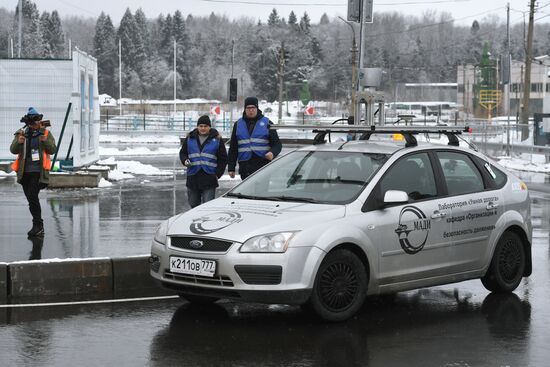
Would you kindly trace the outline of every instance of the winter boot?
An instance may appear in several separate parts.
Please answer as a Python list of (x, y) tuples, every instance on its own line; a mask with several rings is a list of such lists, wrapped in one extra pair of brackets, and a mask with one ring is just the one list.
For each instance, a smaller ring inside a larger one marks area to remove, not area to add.
[(45, 236), (44, 235), (44, 228), (42, 223), (33, 223), (33, 225), (32, 229), (28, 232), (28, 236), (31, 237)]

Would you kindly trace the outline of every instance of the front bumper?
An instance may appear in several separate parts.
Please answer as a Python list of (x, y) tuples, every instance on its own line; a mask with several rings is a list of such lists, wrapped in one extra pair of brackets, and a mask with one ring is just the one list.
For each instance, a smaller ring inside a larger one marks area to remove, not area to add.
[[(315, 247), (298, 247), (290, 248), (284, 253), (239, 253), (240, 243), (235, 243), (224, 253), (217, 253), (185, 250), (158, 243), (153, 241), (151, 252), (152, 263), (151, 268), (151, 275), (162, 287), (176, 292), (253, 302), (268, 303), (304, 304), (309, 298), (318, 266), (324, 255), (323, 251)], [(170, 272), (169, 262), (170, 256), (182, 256), (191, 258), (216, 260), (216, 272), (214, 277), (197, 276)]]

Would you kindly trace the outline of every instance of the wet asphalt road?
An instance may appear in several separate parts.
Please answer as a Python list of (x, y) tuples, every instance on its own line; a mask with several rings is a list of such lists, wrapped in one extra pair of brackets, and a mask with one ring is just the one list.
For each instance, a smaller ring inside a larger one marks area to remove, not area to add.
[[(118, 303), (11, 308), (0, 308), (0, 362), (6, 366), (92, 366), (105, 365), (128, 366), (444, 366), (547, 366), (550, 356), (550, 193), (531, 191), (534, 230), (533, 247), (533, 272), (512, 295), (489, 294), (477, 280), (401, 293), (385, 297), (370, 297), (362, 311), (352, 320), (336, 324), (320, 323), (296, 306), (243, 304), (225, 301), (206, 307), (195, 307), (179, 299), (154, 300)], [(59, 239), (49, 229), (42, 249), (42, 256), (52, 253), (85, 255), (113, 251), (123, 254), (134, 250), (147, 252), (150, 237), (137, 247), (138, 240), (153, 230), (161, 215), (170, 216), (174, 211), (185, 210), (183, 182), (176, 175), (176, 186), (168, 179), (155, 179), (145, 185), (138, 178), (132, 183), (106, 190), (80, 190), (72, 192), (47, 192), (42, 200), (58, 205), (57, 218), (65, 230), (66, 245), (55, 245)], [(4, 247), (8, 236), (21, 246), (27, 246), (18, 254), (29, 257), (30, 247), (18, 232), (24, 228), (27, 206), (17, 209), (19, 188), (3, 181), (0, 185), (2, 200), (16, 206), (9, 211), (2, 205), (0, 216), (2, 223), (13, 216), (17, 219), (8, 226), (2, 224), (0, 235)], [(544, 189), (548, 179), (523, 177)], [(94, 239), (89, 226), (98, 219), (97, 233), (99, 240)], [(85, 244), (68, 246), (75, 237)], [(151, 208), (151, 200), (159, 201), (161, 205)]]
[[(150, 158), (138, 157), (123, 157), (118, 160), (138, 160), (145, 164), (151, 164), (163, 170), (172, 170), (176, 173), (172, 176), (137, 176), (133, 179), (116, 182), (111, 187), (94, 189), (49, 189), (41, 191), (40, 198), (46, 234), (43, 241), (27, 239), (26, 233), (33, 224), (22, 189), (13, 176), (0, 180), (0, 262), (10, 262), (20, 260), (58, 258), (110, 257), (148, 254), (157, 225), (163, 220), (181, 212), (189, 210), (184, 176), (174, 157), (159, 156)], [(218, 196), (224, 193), (241, 180), (221, 181), (217, 192)]]
[(242, 304), (222, 300), (214, 305), (197, 307), (176, 299), (104, 304), (13, 308), (0, 308), (0, 357), (3, 365), (48, 366), (291, 366), (529, 366), (548, 366), (550, 338), (550, 297), (549, 244), (547, 231), (541, 231), (539, 224), (533, 246), (534, 272), (514, 293), (502, 295), (488, 293), (477, 280), (401, 293), (385, 297), (370, 297), (361, 312), (353, 319), (343, 323), (331, 324), (318, 321), (297, 307), (281, 305)]

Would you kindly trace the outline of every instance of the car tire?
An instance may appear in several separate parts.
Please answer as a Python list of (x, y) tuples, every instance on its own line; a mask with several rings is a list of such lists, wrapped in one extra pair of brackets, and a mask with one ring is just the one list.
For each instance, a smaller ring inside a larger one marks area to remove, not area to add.
[(486, 289), (493, 292), (511, 292), (517, 288), (522, 279), (526, 264), (526, 257), (523, 245), (521, 239), (516, 233), (508, 231), (504, 233), (497, 243), (488, 271), (481, 279), (482, 282)]
[(183, 298), (193, 304), (210, 304), (215, 302), (220, 299), (216, 297), (214, 297), (197, 295), (180, 293), (179, 295), (182, 299)]
[(351, 251), (344, 249), (340, 249), (329, 253), (323, 260), (320, 266), (316, 276), (311, 296), (305, 308), (311, 310), (322, 319), (329, 321), (343, 321), (353, 316), (360, 309), (364, 302), (367, 293), (368, 281), (368, 274), (365, 267), (359, 258)]

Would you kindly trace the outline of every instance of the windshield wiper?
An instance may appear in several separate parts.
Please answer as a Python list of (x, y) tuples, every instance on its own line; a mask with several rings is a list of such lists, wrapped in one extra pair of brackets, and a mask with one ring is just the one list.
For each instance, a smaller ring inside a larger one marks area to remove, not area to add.
[(224, 196), (230, 197), (234, 197), (244, 199), (259, 200), (263, 200), (264, 198), (259, 196), (249, 195), (247, 195), (239, 193), (230, 193), (232, 192), (228, 193)]
[(274, 196), (262, 197), (261, 199), (265, 200), (280, 201), (292, 201), (301, 202), (314, 203), (318, 203), (319, 201), (315, 199), (311, 198), (297, 197), (286, 196), (282, 195), (283, 196)]

